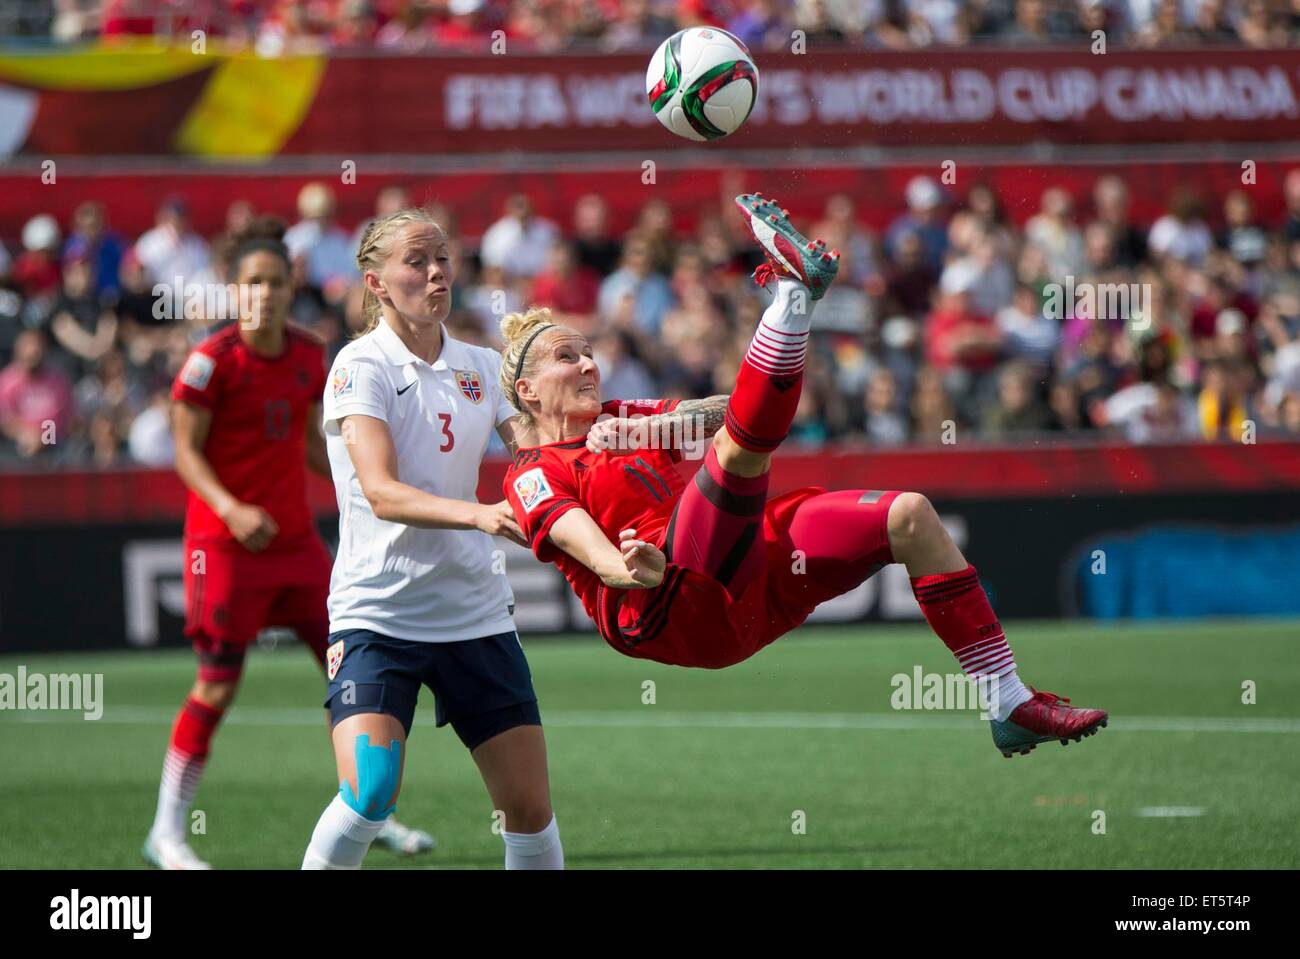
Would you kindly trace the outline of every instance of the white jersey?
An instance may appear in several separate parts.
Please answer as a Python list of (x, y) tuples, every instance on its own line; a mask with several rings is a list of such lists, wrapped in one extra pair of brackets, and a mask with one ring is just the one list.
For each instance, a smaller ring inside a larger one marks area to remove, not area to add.
[(480, 464), (494, 428), (517, 413), (504, 397), (499, 384), (500, 355), (494, 351), (451, 339), (443, 327), (443, 349), (432, 366), (412, 354), (388, 325), (381, 321), (374, 330), (342, 348), (329, 374), (323, 401), (324, 430), (340, 516), (340, 541), (332, 573), (328, 606), (331, 632), (359, 627), (398, 639), (427, 642), (458, 641), (513, 631), (513, 596), (501, 561), (494, 564), (494, 540), (479, 530), (424, 529), (378, 519), (362, 491), (339, 422), (350, 413), (383, 419), (394, 439), (399, 481), (437, 496), (475, 502)]

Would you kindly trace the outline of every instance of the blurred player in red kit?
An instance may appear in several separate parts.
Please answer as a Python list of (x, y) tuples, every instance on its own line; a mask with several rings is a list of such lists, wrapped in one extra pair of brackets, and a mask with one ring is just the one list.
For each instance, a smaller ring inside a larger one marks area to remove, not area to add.
[[(232, 263), (232, 275), (238, 286), (237, 320), (204, 340), (189, 356), (172, 386), (176, 470), (189, 491), (184, 531), (185, 630), (199, 658), (196, 680), (174, 723), (164, 765), (155, 820), (143, 848), (147, 862), (164, 869), (209, 869), (187, 844), (190, 804), (199, 784), (216, 728), (236, 695), (246, 653), (261, 629), (273, 626), (293, 629), (324, 669), (329, 624), (326, 606), (332, 559), (315, 530), (308, 502), (304, 464), (327, 479), (331, 475), (320, 421), (326, 369), (323, 345), (314, 334), (287, 323), (292, 291), (290, 260), (278, 221), (258, 221), (244, 235)], [(432, 837), (390, 822), (389, 844), (409, 853), (433, 846)]]

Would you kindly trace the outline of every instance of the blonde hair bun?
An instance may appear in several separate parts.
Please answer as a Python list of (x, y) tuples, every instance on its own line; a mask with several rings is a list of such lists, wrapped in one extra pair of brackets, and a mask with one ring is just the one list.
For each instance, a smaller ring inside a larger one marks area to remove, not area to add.
[(500, 321), (500, 331), (507, 348), (506, 352), (510, 352), (510, 347), (529, 336), (538, 327), (553, 322), (551, 310), (545, 307), (531, 307), (523, 313), (509, 313)]

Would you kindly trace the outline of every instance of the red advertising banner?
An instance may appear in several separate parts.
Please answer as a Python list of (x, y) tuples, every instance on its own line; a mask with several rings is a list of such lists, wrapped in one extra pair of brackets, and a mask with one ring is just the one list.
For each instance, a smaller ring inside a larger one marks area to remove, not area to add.
[[(940, 500), (1050, 498), (1054, 497), (1194, 493), (1220, 494), (1300, 491), (1300, 443), (1283, 442), (1134, 446), (1082, 445), (1053, 441), (1032, 447), (1012, 448), (975, 445), (885, 450), (830, 445), (818, 451), (782, 450), (773, 461), (771, 495), (806, 486), (914, 490)], [(0, 528), (123, 522), (182, 521), (186, 493), (175, 473), (158, 469), (98, 472), (7, 473), (0, 478)], [(477, 493), (481, 502), (499, 501), (508, 461), (490, 457), (481, 468)], [(317, 516), (334, 515), (336, 507), (331, 485), (312, 476), (308, 494)], [(694, 474), (700, 463), (688, 460), (679, 467), (685, 477)]]
[[(0, 56), (0, 155), (180, 155), (255, 158), (286, 154), (340, 157), (552, 152), (660, 151), (692, 146), (661, 128), (646, 103), (644, 54), (404, 57), (300, 56), (278, 58), (152, 49)], [(967, 48), (914, 53), (814, 47), (805, 53), (759, 54), (759, 100), (744, 129), (711, 150), (1030, 144), (1132, 144), (1283, 141), (1295, 138), (1300, 114), (1300, 50), (1123, 50), (1093, 55), (1086, 46), (1041, 50)]]

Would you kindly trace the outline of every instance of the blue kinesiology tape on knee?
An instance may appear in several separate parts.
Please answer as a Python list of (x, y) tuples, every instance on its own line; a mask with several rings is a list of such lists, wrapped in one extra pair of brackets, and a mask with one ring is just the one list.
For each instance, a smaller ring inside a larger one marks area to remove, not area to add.
[(372, 821), (383, 821), (395, 812), (395, 803), (384, 808), (379, 808), (393, 796), (398, 784), (401, 767), (401, 743), (395, 740), (387, 747), (371, 746), (368, 734), (361, 734), (355, 738), (355, 764), (359, 795), (354, 793), (350, 784), (345, 778), (340, 785), (340, 795), (347, 804), (360, 815)]

